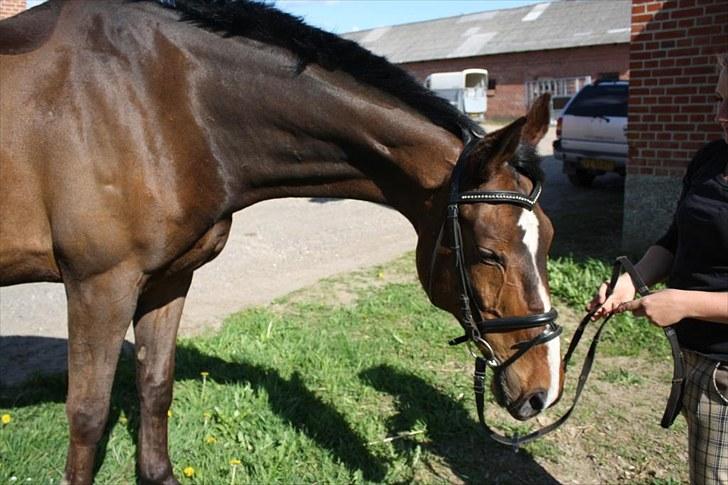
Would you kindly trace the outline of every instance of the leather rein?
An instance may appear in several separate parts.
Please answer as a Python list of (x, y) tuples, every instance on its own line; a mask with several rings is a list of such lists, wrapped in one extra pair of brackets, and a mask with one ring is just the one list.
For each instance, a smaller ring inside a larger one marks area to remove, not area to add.
[[(557, 312), (554, 308), (542, 313), (511, 317), (484, 319), (479, 317), (484, 313), (479, 305), (466, 267), (459, 216), (459, 205), (482, 203), (515, 205), (530, 211), (534, 209), (542, 191), (541, 182), (529, 173), (523, 172), (534, 184), (529, 195), (511, 191), (460, 191), (465, 164), (476, 143), (484, 135), (472, 130), (464, 130), (464, 146), (452, 174), (446, 217), (440, 230), (431, 260), (428, 290), (431, 290), (433, 273), (438, 250), (447, 226), (450, 234), (449, 248), (455, 256), (455, 266), (459, 288), (460, 317), (458, 321), (463, 328), (465, 334), (449, 341), (449, 345), (473, 344), (481, 350), (482, 355), (476, 355), (471, 348), (471, 354), (475, 357), (474, 388), (477, 414), (480, 422), (489, 437), (496, 442), (516, 449), (557, 429), (570, 417), (581, 395), (594, 361), (597, 346), (603, 330), (611, 315), (604, 319), (594, 336), (582, 366), (572, 404), (565, 414), (552, 423), (523, 436), (515, 435), (510, 438), (491, 429), (486, 422), (484, 414), (486, 369), (491, 367), (495, 372), (494, 378), (500, 379), (504, 370), (532, 348), (545, 343), (561, 335), (563, 328), (556, 323)], [(665, 327), (665, 333), (671, 345), (674, 365), (674, 377), (669, 399), (661, 424), (666, 428), (672, 424), (680, 408), (682, 385), (684, 374), (682, 359), (675, 331), (672, 327)], [(517, 344), (517, 350), (505, 360), (500, 360), (487, 340), (487, 334), (533, 328), (544, 327), (543, 331), (533, 339)], [(607, 292), (611, 294), (623, 269), (631, 276), (640, 295), (647, 295), (649, 291), (627, 257), (619, 257), (615, 263)], [(597, 310), (593, 310), (584, 317), (577, 328), (562, 362), (564, 373), (586, 327)]]

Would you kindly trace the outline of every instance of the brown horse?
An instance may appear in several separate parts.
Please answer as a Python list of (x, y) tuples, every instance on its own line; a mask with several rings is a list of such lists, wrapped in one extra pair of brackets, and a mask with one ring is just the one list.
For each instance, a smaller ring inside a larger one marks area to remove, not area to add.
[[(140, 416), (137, 469), (142, 482), (175, 484), (167, 448), (167, 411), (172, 398), (176, 331), (194, 270), (214, 258), (224, 247), (234, 212), (262, 200), (283, 197), (348, 197), (388, 204), (403, 214), (418, 232), (417, 269), (432, 302), (463, 320), (454, 253), (441, 238), (453, 168), (464, 147), (463, 133), (480, 133), (479, 127), (386, 61), (345, 40), (302, 24), (299, 20), (258, 3), (178, 0), (173, 8), (150, 2), (68, 0), (50, 2), (0, 24), (0, 184), (0, 285), (39, 281), (63, 282), (68, 297), (69, 367), (67, 406), (70, 434), (65, 476), (70, 483), (91, 483), (96, 447), (106, 423), (112, 383), (123, 338), (131, 321), (134, 325)], [(471, 283), (479, 320), (520, 316), (550, 311), (545, 259), (552, 239), (552, 225), (537, 205), (532, 211), (512, 204), (477, 203), (461, 207), (463, 270)], [(533, 146), (544, 136), (549, 118), (545, 102), (541, 99), (524, 118), (479, 140), (462, 160), (464, 188), (531, 193), (535, 179), (521, 174), (530, 162), (518, 146)], [(531, 347), (493, 383), (501, 403), (518, 419), (526, 419), (558, 400), (561, 385), (558, 339)], [(477, 343), (492, 347), (494, 359), (507, 360), (521, 344), (541, 334), (544, 326), (491, 333)]]

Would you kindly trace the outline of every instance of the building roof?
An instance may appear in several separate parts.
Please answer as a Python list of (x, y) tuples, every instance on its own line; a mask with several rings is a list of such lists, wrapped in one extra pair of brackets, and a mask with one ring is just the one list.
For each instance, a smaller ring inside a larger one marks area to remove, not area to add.
[(342, 36), (360, 43), (364, 47), (394, 63), (403, 63), (552, 49), (622, 43), (630, 42), (631, 0), (558, 0), (523, 7), (469, 14), (428, 21), (384, 27), (344, 34)]

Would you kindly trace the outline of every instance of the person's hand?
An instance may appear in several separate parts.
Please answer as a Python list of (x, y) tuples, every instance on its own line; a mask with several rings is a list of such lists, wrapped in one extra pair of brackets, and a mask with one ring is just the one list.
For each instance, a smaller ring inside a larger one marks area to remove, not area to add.
[(633, 300), (636, 293), (636, 290), (629, 275), (625, 273), (618, 279), (613, 292), (608, 298), (606, 295), (608, 286), (608, 282), (603, 282), (591, 301), (586, 308), (589, 312), (596, 310), (591, 320), (605, 317), (611, 314), (618, 308), (620, 304)]
[(646, 317), (652, 323), (661, 327), (669, 326), (678, 322), (687, 316), (687, 307), (682, 296), (681, 290), (671, 289), (665, 289), (635, 300), (621, 303), (616, 310), (616, 313), (622, 313), (626, 311), (630, 311), (636, 316)]

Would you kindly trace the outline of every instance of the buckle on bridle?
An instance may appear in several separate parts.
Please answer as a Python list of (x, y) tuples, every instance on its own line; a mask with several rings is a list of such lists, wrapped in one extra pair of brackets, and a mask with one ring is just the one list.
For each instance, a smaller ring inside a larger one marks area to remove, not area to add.
[(483, 356), (476, 355), (473, 351), (471, 346), (469, 345), (470, 352), (474, 357), (482, 359), (485, 362), (486, 366), (495, 368), (499, 366), (499, 362), (492, 347), (487, 341), (480, 337), (476, 337), (470, 341), (479, 345), (487, 351), (485, 352), (481, 352)]
[[(450, 340), (448, 343), (451, 346), (459, 345), (463, 343), (467, 344), (468, 351), (473, 358), (483, 360), (488, 367), (498, 367), (499, 363), (493, 349), (489, 343), (478, 335), (476, 336), (465, 334), (461, 336)], [(473, 349), (473, 344), (478, 344), (484, 348), (485, 352), (481, 352), (480, 354)]]

